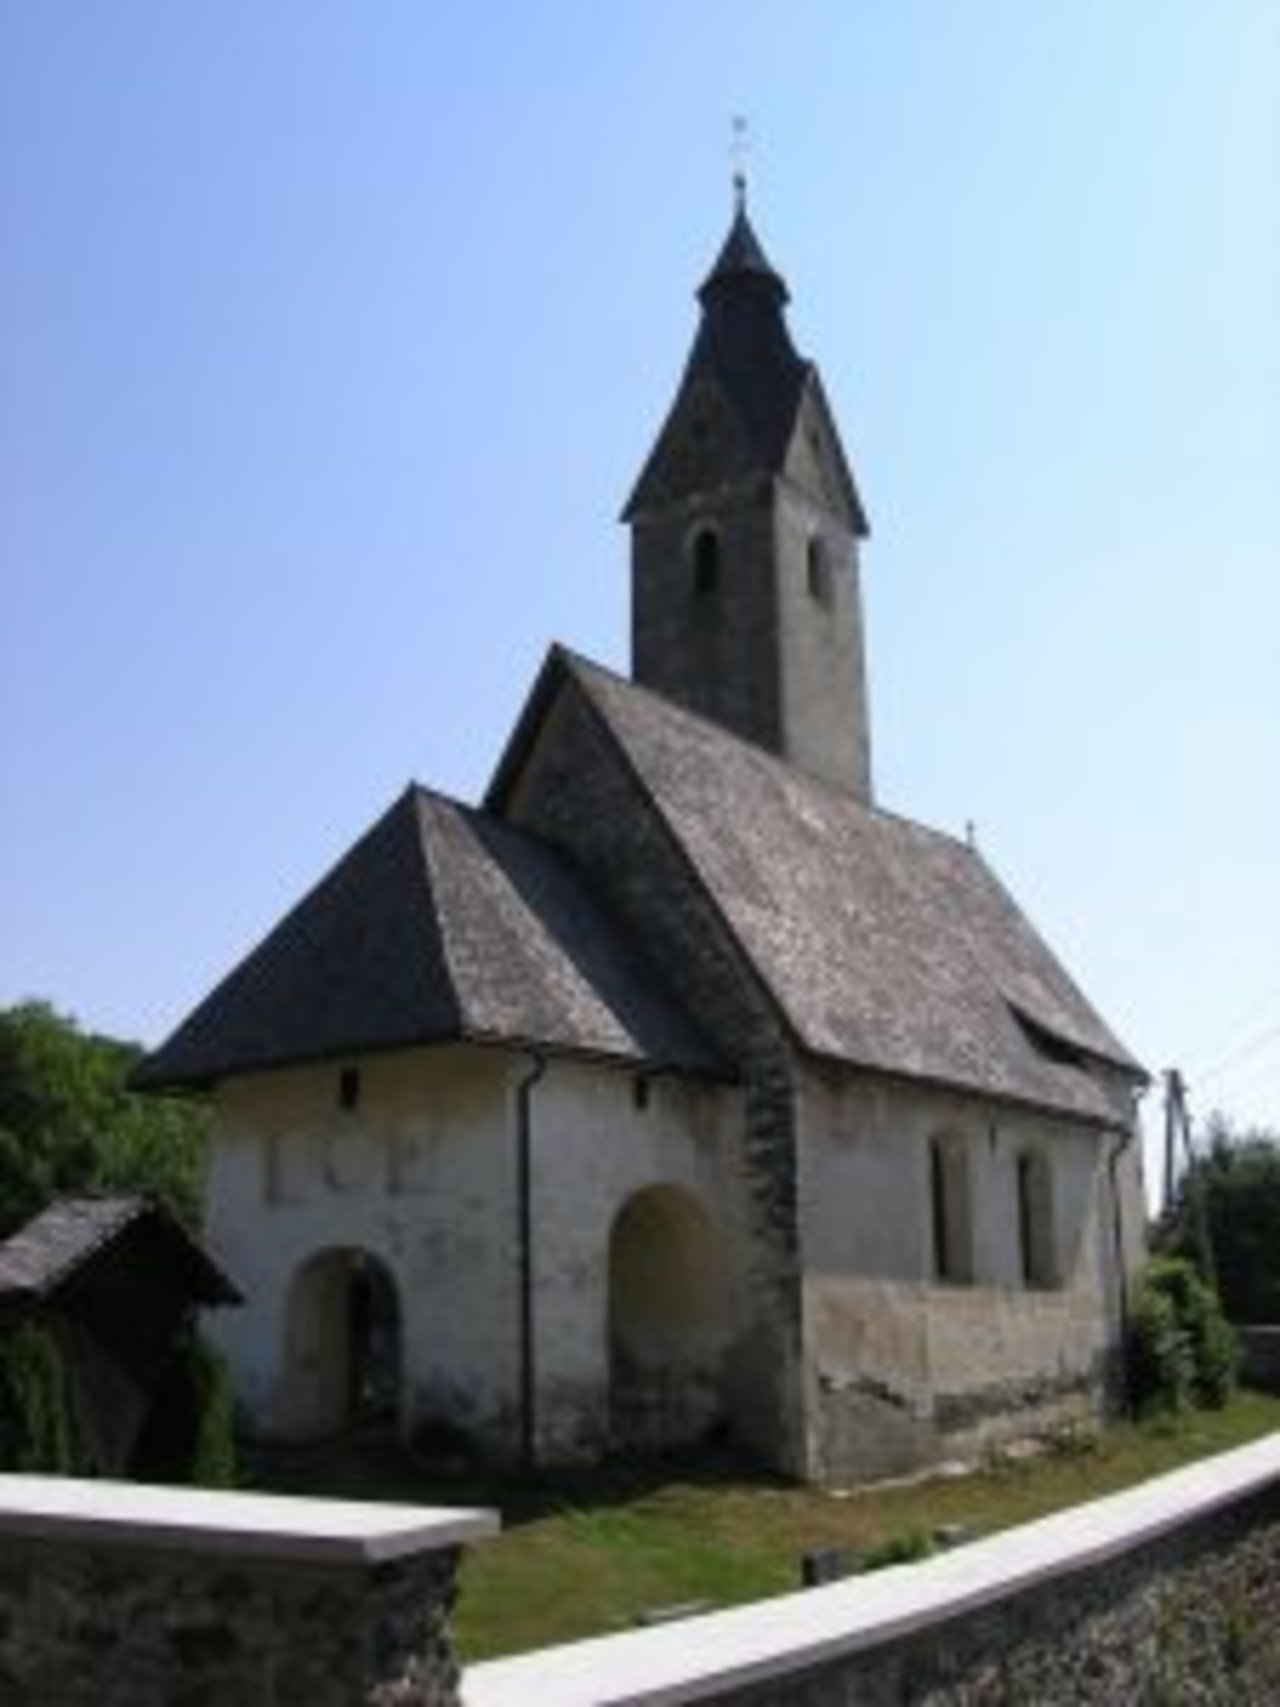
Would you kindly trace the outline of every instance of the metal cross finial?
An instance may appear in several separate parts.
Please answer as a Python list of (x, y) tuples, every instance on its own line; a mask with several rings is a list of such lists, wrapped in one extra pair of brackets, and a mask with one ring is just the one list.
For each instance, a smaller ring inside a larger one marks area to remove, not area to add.
[(746, 160), (749, 146), (748, 121), (744, 115), (734, 115), (731, 120), (731, 145), (730, 152), (733, 169), (732, 180), (736, 210), (739, 214), (745, 211), (747, 189)]

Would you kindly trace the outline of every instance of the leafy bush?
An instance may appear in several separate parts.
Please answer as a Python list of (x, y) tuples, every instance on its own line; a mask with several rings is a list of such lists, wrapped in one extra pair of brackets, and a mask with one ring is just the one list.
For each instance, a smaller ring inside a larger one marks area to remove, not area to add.
[(1158, 1410), (1181, 1411), (1189, 1402), (1192, 1384), (1190, 1348), (1182, 1331), (1171, 1298), (1143, 1281), (1136, 1298), (1129, 1322), (1128, 1379), (1131, 1402), (1140, 1415)]
[(169, 1484), (232, 1487), (236, 1481), (230, 1386), (222, 1359), (194, 1332), (179, 1342), (155, 1388), (130, 1459), (129, 1474), (136, 1479)]
[(236, 1485), (237, 1473), (232, 1385), (225, 1360), (199, 1335), (193, 1336), (187, 1350), (197, 1394), (198, 1426), (189, 1479), (193, 1485), (208, 1488), (230, 1488)]
[(1183, 1410), (1188, 1404), (1219, 1407), (1226, 1403), (1234, 1388), (1239, 1353), (1235, 1337), (1223, 1314), (1217, 1295), (1188, 1260), (1175, 1257), (1154, 1258), (1145, 1269), (1131, 1317), (1128, 1355), (1130, 1394), (1139, 1412)]
[(859, 1560), (862, 1571), (869, 1572), (900, 1564), (914, 1562), (930, 1556), (936, 1551), (936, 1545), (930, 1533), (925, 1528), (912, 1528), (894, 1534), (862, 1553)]

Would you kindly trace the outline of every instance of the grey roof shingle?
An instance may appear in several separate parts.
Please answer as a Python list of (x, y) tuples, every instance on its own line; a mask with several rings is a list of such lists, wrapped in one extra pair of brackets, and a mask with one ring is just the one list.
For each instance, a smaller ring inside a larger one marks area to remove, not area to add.
[(97, 1256), (147, 1222), (154, 1222), (181, 1265), (195, 1300), (206, 1303), (238, 1303), (238, 1292), (175, 1218), (145, 1194), (71, 1196), (55, 1200), (0, 1245), (0, 1304), (44, 1303), (83, 1271)]
[[(610, 732), (803, 1048), (843, 1062), (966, 1088), (1096, 1119), (1119, 1120), (1127, 1114), (1125, 1081), (1143, 1072), (1101, 1020), (976, 850), (943, 834), (863, 804), (721, 728), (587, 662), (557, 650), (551, 663), (578, 684)], [(501, 770), (490, 799), (500, 803), (505, 777)], [(1097, 1074), (1089, 1064), (1106, 1063), (1120, 1074)]]
[(134, 1082), (144, 1088), (208, 1085), (228, 1074), (359, 1053), (451, 1041), (509, 1042), (697, 1071), (725, 1071), (692, 1021), (564, 857), (513, 827), (420, 788), (412, 786), (327, 875), (139, 1068)]

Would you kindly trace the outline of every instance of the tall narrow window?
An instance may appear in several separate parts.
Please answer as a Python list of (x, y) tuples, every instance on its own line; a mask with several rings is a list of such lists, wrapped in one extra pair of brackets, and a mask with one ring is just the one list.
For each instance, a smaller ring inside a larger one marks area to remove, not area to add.
[(972, 1227), (968, 1161), (962, 1141), (950, 1137), (932, 1139), (929, 1150), (930, 1194), (935, 1278), (947, 1283), (967, 1283), (973, 1280)]
[(1040, 1151), (1028, 1150), (1017, 1157), (1018, 1222), (1022, 1277), (1027, 1287), (1048, 1288), (1057, 1284), (1056, 1259), (1053, 1231), (1053, 1199), (1052, 1178), (1048, 1158)]
[(720, 563), (720, 541), (716, 528), (704, 524), (693, 536), (692, 547), (693, 583), (695, 592), (700, 595), (710, 594), (716, 590), (719, 581)]
[(833, 586), (829, 555), (825, 540), (817, 533), (809, 538), (806, 551), (808, 591), (814, 600), (824, 605), (831, 604)]

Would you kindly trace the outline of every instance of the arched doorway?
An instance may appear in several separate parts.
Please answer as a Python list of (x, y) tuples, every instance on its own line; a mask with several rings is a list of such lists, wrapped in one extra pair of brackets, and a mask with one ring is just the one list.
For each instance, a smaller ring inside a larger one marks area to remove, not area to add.
[(614, 1220), (609, 1249), (609, 1358), (611, 1435), (615, 1446), (632, 1451), (651, 1452), (692, 1444), (704, 1438), (722, 1418), (721, 1369), (726, 1327), (722, 1265), (715, 1229), (699, 1202), (681, 1187), (666, 1185), (645, 1188), (628, 1199)]
[(278, 1410), (279, 1431), (290, 1440), (312, 1440), (352, 1430), (394, 1429), (398, 1421), (401, 1374), (401, 1333), (399, 1299), (391, 1271), (379, 1258), (360, 1248), (339, 1248), (315, 1254), (298, 1271), (291, 1284), (286, 1312), (284, 1358)]

